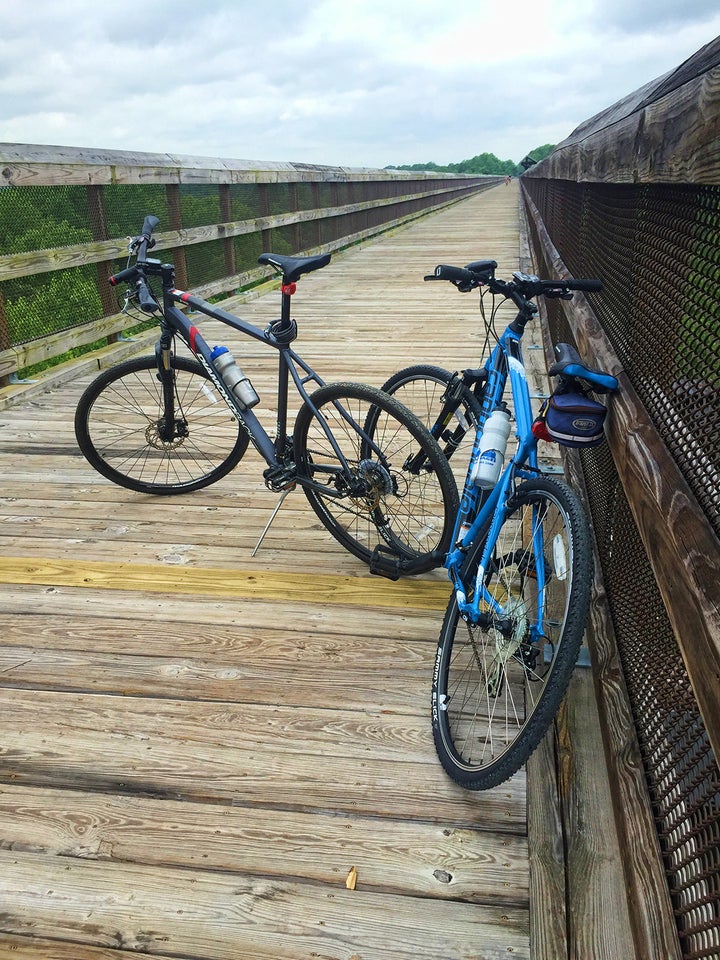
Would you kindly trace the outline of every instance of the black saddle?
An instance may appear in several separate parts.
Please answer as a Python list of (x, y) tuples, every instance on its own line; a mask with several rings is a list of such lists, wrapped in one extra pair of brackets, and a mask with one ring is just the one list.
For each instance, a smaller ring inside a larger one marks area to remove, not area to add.
[(270, 265), (283, 274), (283, 282), (290, 283), (297, 281), (302, 274), (319, 269), (327, 265), (331, 258), (330, 254), (317, 255), (308, 257), (295, 257), (263, 252), (258, 259), (258, 263)]

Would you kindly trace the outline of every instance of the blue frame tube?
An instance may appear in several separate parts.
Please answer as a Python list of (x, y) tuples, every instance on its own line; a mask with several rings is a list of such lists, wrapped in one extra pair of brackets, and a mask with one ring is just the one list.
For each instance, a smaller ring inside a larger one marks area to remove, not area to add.
[[(517, 476), (531, 477), (537, 475), (537, 441), (532, 432), (533, 417), (528, 385), (520, 348), (520, 335), (508, 325), (486, 363), (488, 378), (484, 394), (483, 405), (467, 472), (453, 538), (455, 546), (448, 554), (444, 565), (454, 586), (460, 613), (475, 623), (479, 620), (481, 602), (502, 617), (503, 608), (485, 589), (482, 580), (504, 518), (504, 505), (508, 500), (513, 482)], [(517, 450), (490, 491), (477, 489), (470, 479), (479, 454), (483, 428), (488, 416), (502, 401), (509, 376), (516, 426)], [(465, 585), (461, 576), (461, 568), (472, 542), (489, 526), (476, 576), (473, 600), (468, 604)], [(544, 602), (544, 570), (538, 582), (538, 590)], [(536, 544), (536, 555), (542, 556), (542, 544)], [(536, 530), (533, 537), (541, 536), (541, 530)]]

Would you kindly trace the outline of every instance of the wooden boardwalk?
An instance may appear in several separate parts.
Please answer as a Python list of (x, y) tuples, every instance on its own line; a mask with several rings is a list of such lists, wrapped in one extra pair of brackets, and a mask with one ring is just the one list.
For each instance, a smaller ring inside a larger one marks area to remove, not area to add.
[[(587, 736), (569, 792), (576, 835), (563, 841), (563, 825), (543, 779), (529, 820), (539, 825), (532, 911), (525, 771), (492, 792), (468, 794), (448, 781), (434, 755), (428, 709), (432, 661), (448, 590), (443, 572), (396, 584), (371, 576), (325, 532), (300, 492), (288, 498), (256, 558), (250, 554), (277, 499), (263, 486), (260, 459), (252, 452), (228, 478), (201, 492), (162, 500), (117, 488), (93, 472), (76, 448), (71, 424), (86, 377), (0, 412), (0, 614), (3, 624), (0, 670), (0, 956), (24, 960), (115, 960), (143, 955), (204, 960), (411, 960), (560, 957), (543, 945), (569, 934), (568, 956), (628, 958), (626, 914), (588, 673), (578, 678), (568, 727)], [(301, 281), (293, 306), (301, 332), (296, 347), (328, 381), (349, 379), (378, 384), (398, 368), (421, 359), (455, 369), (479, 361), (483, 339), (475, 321), (476, 300), (421, 280), (436, 264), (494, 256), (501, 276), (518, 267), (517, 188), (501, 186), (340, 258)], [(240, 359), (263, 399), (274, 396), (274, 353), (218, 333)], [(543, 884), (562, 886), (566, 875), (577, 884), (578, 915), (552, 912)], [(260, 324), (278, 315), (278, 295), (268, 295), (237, 310)], [(589, 782), (590, 806), (578, 783)]]

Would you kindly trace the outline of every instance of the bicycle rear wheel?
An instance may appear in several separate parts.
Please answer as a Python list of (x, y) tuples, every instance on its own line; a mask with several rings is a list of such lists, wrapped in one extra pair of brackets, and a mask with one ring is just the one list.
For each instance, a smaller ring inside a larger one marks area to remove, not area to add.
[(248, 447), (248, 437), (218, 392), (203, 367), (196, 361), (178, 357), (172, 359), (174, 386), (174, 424), (166, 430), (162, 387), (159, 378), (156, 358), (152, 356), (131, 359), (105, 371), (91, 383), (80, 399), (75, 416), (76, 437), (82, 453), (96, 470), (112, 482), (138, 492), (161, 494), (184, 493), (204, 487), (220, 479), (236, 466)]
[[(518, 770), (535, 749), (553, 720), (569, 682), (582, 641), (588, 611), (592, 570), (592, 556), (588, 524), (580, 501), (565, 483), (540, 477), (520, 486), (510, 503), (489, 564), (481, 576), (489, 594), (503, 606), (500, 614), (481, 603), (481, 624), (471, 624), (461, 618), (455, 594), (450, 600), (439, 639), (432, 688), (432, 727), (437, 754), (446, 772), (466, 789), (480, 790), (498, 785)], [(484, 543), (475, 544), (463, 569), (463, 583), (475, 584)]]
[[(476, 426), (481, 412), (481, 403), (469, 388), (464, 388), (458, 408), (452, 412), (447, 411), (443, 399), (453, 376), (450, 372), (437, 366), (426, 364), (416, 364), (399, 371), (389, 378), (381, 389), (393, 396), (414, 413), (436, 438), (448, 458), (453, 454), (468, 432), (473, 440)], [(470, 458), (468, 453), (464, 463)]]
[[(295, 424), (294, 449), (299, 478), (309, 478), (322, 488), (304, 487), (309, 503), (329, 532), (354, 555), (369, 563), (376, 547), (386, 548), (400, 558), (415, 561), (412, 573), (420, 573), (439, 565), (449, 547), (458, 503), (457, 488), (448, 464), (439, 447), (417, 418), (395, 399), (375, 388), (361, 384), (341, 383), (321, 387), (309, 399), (331, 433), (349, 470), (349, 474), (308, 403), (301, 408)], [(410, 463), (414, 459), (423, 465), (415, 469)]]

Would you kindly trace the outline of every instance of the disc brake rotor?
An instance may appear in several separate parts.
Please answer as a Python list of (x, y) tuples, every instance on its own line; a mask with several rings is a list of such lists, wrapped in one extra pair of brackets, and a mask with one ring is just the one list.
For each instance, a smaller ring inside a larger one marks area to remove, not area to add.
[(162, 420), (150, 422), (145, 431), (145, 436), (147, 444), (158, 450), (164, 451), (175, 449), (183, 444), (188, 437), (187, 424), (183, 421), (176, 421), (174, 433), (173, 437), (169, 440), (163, 439), (161, 433)]
[(510, 621), (511, 629), (489, 626), (488, 636), (495, 646), (495, 650), (490, 667), (484, 670), (489, 695), (495, 697), (502, 691), (506, 665), (516, 654), (529, 635), (528, 615), (525, 603), (521, 595), (511, 587), (509, 593), (502, 584), (496, 584), (492, 592), (495, 600), (503, 606), (504, 615), (502, 618), (504, 622)]

